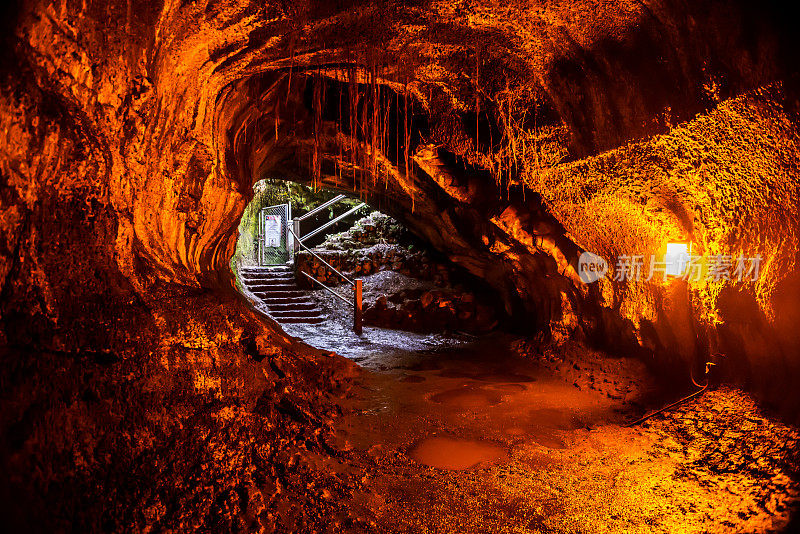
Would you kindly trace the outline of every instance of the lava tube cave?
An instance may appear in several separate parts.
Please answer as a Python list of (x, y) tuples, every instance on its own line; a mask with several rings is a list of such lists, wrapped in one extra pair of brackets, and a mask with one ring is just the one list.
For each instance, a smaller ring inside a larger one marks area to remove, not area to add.
[(543, 0), (279, 1), (225, 0), (7, 0), (0, 16), (0, 522), (7, 532), (509, 533), (800, 533), (800, 45), (781, 2), (630, 0), (556, 2)]

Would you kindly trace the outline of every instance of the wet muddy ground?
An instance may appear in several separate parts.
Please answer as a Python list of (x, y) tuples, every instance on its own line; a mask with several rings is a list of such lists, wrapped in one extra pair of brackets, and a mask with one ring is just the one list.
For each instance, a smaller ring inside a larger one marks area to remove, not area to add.
[(658, 390), (638, 361), (601, 357), (576, 346), (537, 360), (520, 356), (511, 337), (497, 334), (479, 340), (439, 339), (439, 348), (414, 349), (418, 340), (362, 359), (368, 371), (350, 399), (349, 413), (337, 424), (338, 446), (348, 449), (369, 474), (366, 486), (378, 497), (369, 504), (382, 531), (406, 532), (784, 532), (798, 494), (798, 432), (762, 416), (748, 396), (737, 390), (721, 388), (640, 426), (625, 428), (647, 406), (662, 401)]
[(332, 320), (318, 326), (290, 325), (287, 332), (318, 348), (336, 352), (358, 363), (365, 371), (345, 404), (345, 415), (336, 422), (336, 449), (347, 451), (347, 463), (366, 474), (359, 480), (358, 507), (375, 519), (373, 525), (379, 532), (438, 533), (576, 533), (662, 533), (795, 532), (800, 498), (800, 431), (763, 414), (746, 392), (722, 386), (633, 428), (624, 426), (649, 411), (674, 401), (690, 391), (654, 383), (641, 361), (591, 351), (574, 343), (540, 353), (526, 349), (524, 340), (498, 333), (479, 338), (458, 334), (418, 334), (366, 327), (361, 337), (351, 331), (351, 312), (331, 297), (315, 293)]

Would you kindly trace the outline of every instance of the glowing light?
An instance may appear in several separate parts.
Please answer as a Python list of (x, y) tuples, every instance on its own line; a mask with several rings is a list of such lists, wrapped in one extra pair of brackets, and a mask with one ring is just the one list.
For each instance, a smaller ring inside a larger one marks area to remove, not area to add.
[(665, 261), (665, 271), (668, 276), (681, 276), (685, 271), (691, 256), (691, 243), (668, 243), (666, 248)]

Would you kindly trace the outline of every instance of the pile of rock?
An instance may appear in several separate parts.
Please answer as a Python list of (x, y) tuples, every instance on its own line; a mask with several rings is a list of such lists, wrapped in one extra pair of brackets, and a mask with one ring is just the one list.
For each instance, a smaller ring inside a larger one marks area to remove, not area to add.
[(374, 304), (366, 304), (364, 311), (365, 323), (374, 326), (425, 333), (447, 331), (461, 331), (475, 334), (488, 332), (496, 326), (498, 321), (491, 307), (476, 301), (475, 294), (468, 292), (458, 292), (443, 290), (406, 289), (389, 296), (382, 296), (375, 300)]
[[(329, 250), (315, 249), (315, 253), (329, 264), (348, 276), (355, 277), (363, 276), (386, 270), (397, 272), (416, 279), (430, 281), (439, 286), (449, 286), (451, 275), (447, 266), (433, 261), (425, 251), (408, 249), (400, 245), (392, 244), (377, 244), (367, 248), (350, 250)], [(295, 255), (295, 267), (297, 271), (307, 273), (326, 285), (341, 283), (341, 279), (331, 269), (315, 259), (307, 252), (303, 251)], [(307, 285), (311, 283), (300, 274), (298, 281)]]
[(583, 344), (574, 341), (563, 343), (540, 332), (535, 337), (517, 340), (510, 345), (511, 349), (522, 357), (537, 360), (542, 367), (545, 367), (581, 391), (596, 391), (613, 400), (637, 404), (657, 388), (644, 362), (639, 357), (623, 357), (588, 348)]
[(374, 211), (369, 215), (359, 220), (347, 231), (329, 236), (318, 248), (329, 250), (348, 250), (367, 247), (378, 244), (399, 244), (412, 239), (406, 229), (390, 216)]
[(300, 273), (306, 273), (327, 286), (336, 286), (343, 281), (331, 267), (352, 278), (362, 278), (364, 282), (364, 320), (366, 325), (424, 333), (451, 331), (459, 331), (477, 334), (490, 331), (498, 324), (498, 318), (493, 307), (482, 302), (459, 282), (460, 276), (453, 267), (432, 257), (431, 253), (408, 236), (406, 230), (389, 217), (376, 212), (356, 223), (349, 231), (331, 237), (314, 250), (331, 268), (304, 251), (294, 255), (298, 283), (309, 289), (320, 288)]

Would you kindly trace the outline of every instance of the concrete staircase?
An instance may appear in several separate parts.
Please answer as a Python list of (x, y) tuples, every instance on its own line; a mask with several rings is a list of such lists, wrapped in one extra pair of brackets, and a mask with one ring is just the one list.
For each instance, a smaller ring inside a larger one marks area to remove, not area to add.
[(325, 320), (320, 309), (296, 284), (293, 271), (289, 266), (275, 266), (271, 267), (244, 267), (239, 271), (246, 288), (264, 302), (270, 315), (280, 323), (298, 323), (317, 324)]

